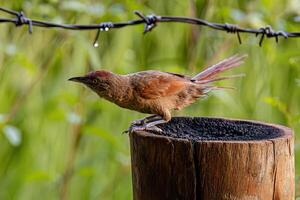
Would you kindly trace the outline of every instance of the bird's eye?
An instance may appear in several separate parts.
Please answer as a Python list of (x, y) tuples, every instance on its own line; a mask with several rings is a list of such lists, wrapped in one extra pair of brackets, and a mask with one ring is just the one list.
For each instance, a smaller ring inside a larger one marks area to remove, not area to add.
[(93, 79), (92, 83), (93, 81), (93, 84), (97, 84), (98, 83), (98, 79)]

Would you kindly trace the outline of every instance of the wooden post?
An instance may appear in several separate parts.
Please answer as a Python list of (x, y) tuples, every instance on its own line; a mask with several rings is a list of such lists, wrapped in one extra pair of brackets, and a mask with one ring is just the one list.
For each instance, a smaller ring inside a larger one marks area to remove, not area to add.
[(130, 134), (133, 192), (134, 200), (234, 200), (294, 200), (294, 160), (293, 133), (291, 129), (282, 126), (251, 121), (234, 120), (215, 118), (197, 118), (175, 117), (168, 123), (160, 126), (162, 133), (136, 132)]

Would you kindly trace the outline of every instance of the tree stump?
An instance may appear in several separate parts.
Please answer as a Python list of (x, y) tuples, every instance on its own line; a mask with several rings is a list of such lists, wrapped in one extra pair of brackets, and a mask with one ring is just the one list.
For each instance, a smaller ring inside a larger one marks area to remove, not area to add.
[(201, 118), (175, 117), (169, 123), (158, 126), (164, 131), (161, 133), (137, 131), (130, 134), (133, 192), (134, 200), (241, 200), (294, 200), (294, 161), (293, 134), (292, 130), (283, 126), (252, 121), (234, 120), (218, 118)]

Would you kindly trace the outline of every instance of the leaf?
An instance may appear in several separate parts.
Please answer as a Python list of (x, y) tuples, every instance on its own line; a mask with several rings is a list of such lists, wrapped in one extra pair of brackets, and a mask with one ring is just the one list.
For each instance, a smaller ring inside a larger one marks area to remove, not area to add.
[(9, 142), (12, 146), (16, 146), (15, 147), (20, 145), (22, 141), (22, 137), (21, 137), (22, 135), (20, 130), (16, 127), (9, 125), (5, 125), (3, 128), (3, 132)]

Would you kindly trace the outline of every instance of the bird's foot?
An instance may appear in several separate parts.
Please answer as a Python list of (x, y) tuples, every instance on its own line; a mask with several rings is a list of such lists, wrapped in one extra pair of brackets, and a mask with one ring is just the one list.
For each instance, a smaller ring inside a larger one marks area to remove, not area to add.
[(145, 119), (138, 119), (133, 121), (132, 120), (131, 126), (142, 125), (146, 124), (145, 123)]
[(162, 130), (156, 126), (147, 126), (147, 124), (140, 126), (138, 126), (133, 124), (129, 127), (130, 128), (122, 133), (130, 133), (138, 131), (151, 131), (160, 132), (158, 133), (162, 132)]
[(162, 132), (162, 130), (156, 126), (134, 126), (133, 128), (132, 126), (131, 132), (138, 131), (149, 131)]

